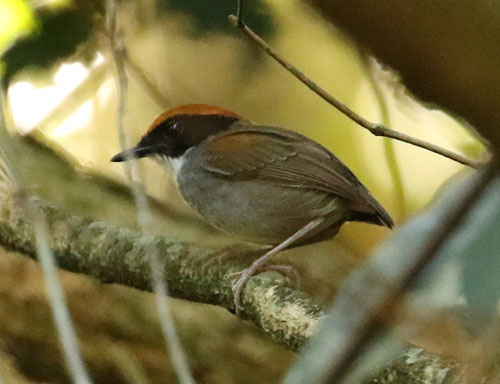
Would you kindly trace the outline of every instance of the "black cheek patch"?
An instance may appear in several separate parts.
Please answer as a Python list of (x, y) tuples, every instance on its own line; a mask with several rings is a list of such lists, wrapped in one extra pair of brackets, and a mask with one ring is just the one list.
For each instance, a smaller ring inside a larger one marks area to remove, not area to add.
[[(210, 136), (226, 130), (238, 119), (232, 116), (220, 115), (177, 115), (169, 118), (160, 124), (153, 130), (143, 137), (139, 145), (140, 146), (153, 148), (152, 153), (164, 156), (175, 158), (183, 155), (188, 149), (197, 145)], [(176, 123), (179, 130), (178, 134), (173, 135), (170, 127)]]

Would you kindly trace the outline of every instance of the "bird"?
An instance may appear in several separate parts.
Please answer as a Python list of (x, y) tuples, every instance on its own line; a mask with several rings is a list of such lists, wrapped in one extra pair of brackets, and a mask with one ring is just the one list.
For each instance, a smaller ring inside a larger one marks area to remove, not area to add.
[(239, 278), (233, 286), (234, 306), (237, 315), (242, 310), (240, 297), (248, 279), (252, 276), (272, 267), (268, 262), (275, 254), (285, 249), (328, 240), (334, 237), (345, 222), (352, 221), (363, 222), (393, 228), (393, 220), (367, 189), (340, 159), (319, 143), (290, 129), (258, 124), (222, 107), (203, 104), (187, 104), (168, 109), (154, 120), (136, 146), (123, 151), (113, 157), (111, 162), (121, 162), (136, 158), (152, 157), (174, 177), (179, 192), (188, 205), (212, 226), (221, 231), (230, 234), (248, 242), (270, 246), (270, 250), (258, 258), (246, 269), (239, 273)]

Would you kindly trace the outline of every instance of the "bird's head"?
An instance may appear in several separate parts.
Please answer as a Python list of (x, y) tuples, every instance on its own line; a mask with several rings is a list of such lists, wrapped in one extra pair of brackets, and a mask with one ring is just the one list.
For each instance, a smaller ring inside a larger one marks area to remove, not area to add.
[(126, 150), (114, 156), (111, 161), (116, 162), (120, 162), (128, 160), (132, 158), (140, 158), (150, 156), (165, 156), (171, 158), (176, 158), (181, 156), (189, 149), (201, 142), (209, 136), (225, 130), (229, 128), (235, 121), (244, 120), (240, 116), (228, 110), (215, 106), (200, 104), (189, 104), (180, 106), (170, 109), (163, 113), (155, 119), (138, 144), (134, 147)]

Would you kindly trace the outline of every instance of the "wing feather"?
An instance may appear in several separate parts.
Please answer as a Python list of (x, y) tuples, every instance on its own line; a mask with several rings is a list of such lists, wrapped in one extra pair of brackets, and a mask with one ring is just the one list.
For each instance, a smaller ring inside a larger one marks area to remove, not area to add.
[(380, 223), (389, 227), (393, 226), (392, 220), (388, 214), (343, 162), (325, 148), (310, 139), (295, 132), (277, 127), (267, 127), (261, 126), (257, 128), (246, 122), (236, 123), (230, 130), (218, 134), (210, 138), (202, 149), (204, 162), (203, 166), (205, 170), (221, 177), (230, 177), (237, 180), (259, 180), (286, 187), (310, 189), (319, 191), (341, 197), (349, 201), (361, 212), (374, 213), (377, 217)]

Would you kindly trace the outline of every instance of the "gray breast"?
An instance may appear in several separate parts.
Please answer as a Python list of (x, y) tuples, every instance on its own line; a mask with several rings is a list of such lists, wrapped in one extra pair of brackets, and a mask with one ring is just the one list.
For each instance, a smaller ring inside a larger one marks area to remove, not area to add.
[(317, 236), (320, 232), (325, 234), (325, 239), (321, 238), (313, 241), (325, 240), (337, 232), (339, 226), (345, 218), (346, 212), (341, 208), (345, 205), (338, 198), (326, 193), (310, 190), (291, 188), (253, 180), (234, 180), (214, 175), (199, 167), (199, 154), (195, 149), (186, 154), (186, 159), (177, 176), (177, 183), (181, 194), (188, 204), (213, 226), (223, 231), (237, 236), (248, 241), (265, 244), (277, 244), (283, 241), (312, 220), (319, 217), (325, 217), (329, 219), (309, 237)]

